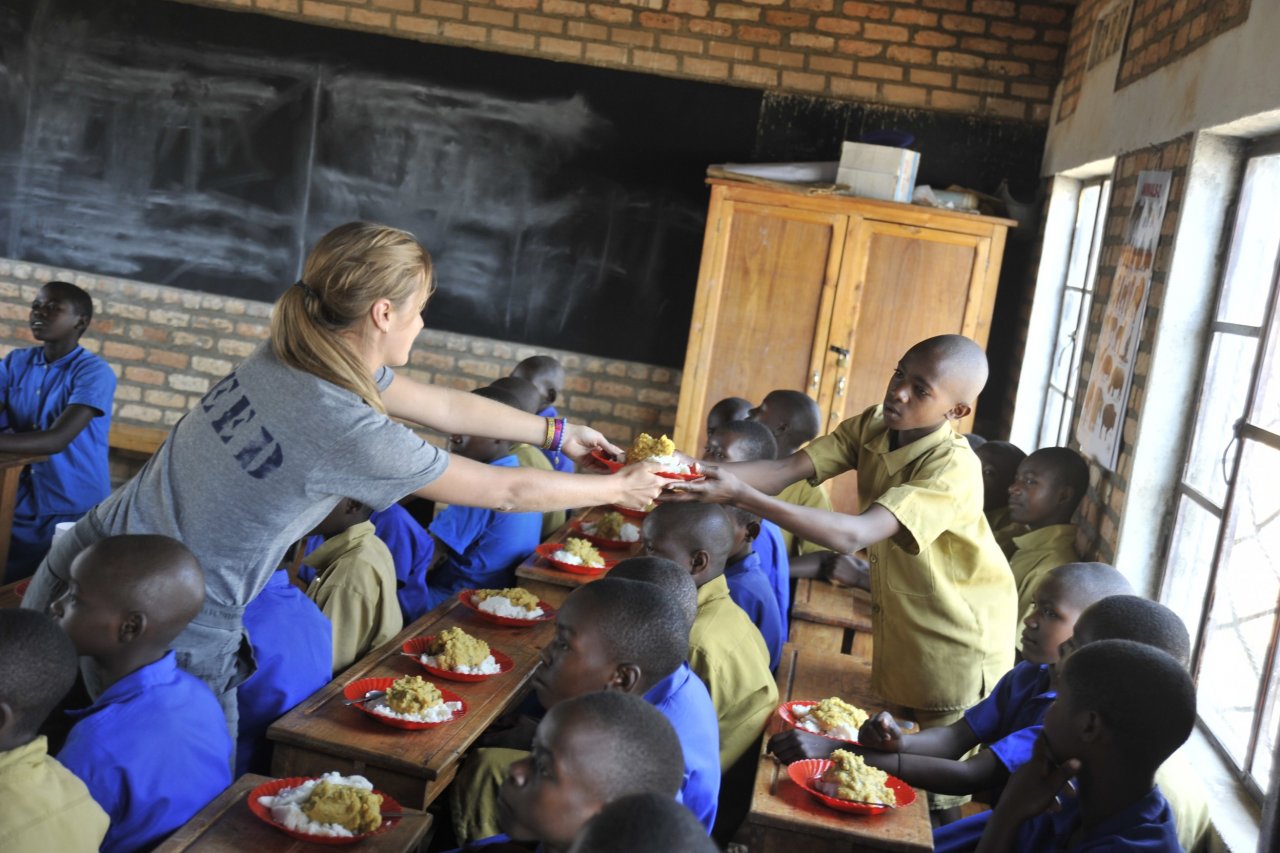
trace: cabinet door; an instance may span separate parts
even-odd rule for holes
[[[907,348],[925,338],[944,333],[963,333],[985,346],[995,285],[994,276],[988,275],[992,236],[939,230],[860,218],[851,224],[845,255],[846,262],[835,306],[828,347],[824,355],[820,400],[827,415],[826,430],[882,400],[892,371]],[[831,495],[837,508],[847,512],[857,511],[856,479],[851,474],[831,482]],[[959,425],[968,428],[971,418]]]
[[[769,391],[782,388],[803,389],[816,396],[848,223],[848,216],[786,207],[731,201],[718,194],[713,200],[680,397],[675,440],[680,449],[699,456],[705,443],[705,416],[712,404],[728,396],[739,396],[758,403]]]

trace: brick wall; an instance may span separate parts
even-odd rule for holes
[[[1181,212],[1191,148],[1190,134],[1170,142],[1126,154],[1117,159],[1094,295],[1076,399],[1083,399],[1124,239],[1124,232],[1133,203],[1139,171],[1164,169],[1172,173],[1168,203],[1155,259],[1121,438],[1119,460],[1114,473],[1091,464],[1091,487],[1076,518],[1082,530],[1077,545],[1084,558],[1113,562],[1120,520],[1125,506],[1140,413],[1143,405],[1155,329],[1163,304],[1174,238]]]
[[[1251,0],[1135,0],[1129,31],[1120,67],[1117,88],[1127,85],[1192,52],[1222,33],[1244,22],[1248,17]]]
[[[202,5],[234,9],[445,44],[761,88],[911,107],[920,107],[1047,122],[1076,0],[700,0],[617,0],[611,3],[576,0],[181,0]]]
[[[0,354],[34,343],[26,326],[29,305],[42,283],[55,278],[74,282],[95,296],[95,317],[82,345],[106,358],[118,376],[114,416],[117,421],[155,427],[171,426],[221,377],[268,336],[270,304],[83,274],[35,264],[0,259]],[[667,368],[534,348],[475,337],[425,330],[420,337],[405,373],[420,380],[469,390],[507,373],[521,359],[540,351],[560,358],[566,369],[566,399],[562,414],[600,429],[616,441],[626,441],[642,430],[671,432],[681,373]]]

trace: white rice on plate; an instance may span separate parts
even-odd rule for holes
[[[631,542],[635,542],[639,541],[640,535],[640,530],[638,526],[629,522],[624,522],[619,529],[618,541]],[[591,535],[596,535],[597,524],[593,523],[584,523],[582,526],[583,531]]]
[[[268,809],[274,821],[291,830],[317,836],[334,837],[354,837],[354,833],[340,824],[323,824],[310,820],[302,810],[300,805],[306,801],[314,787],[321,781],[327,781],[332,784],[356,788],[367,791],[373,791],[373,783],[361,776],[345,777],[336,772],[324,773],[319,779],[308,781],[296,787],[283,789],[273,796],[263,796],[258,799],[259,804]]]
[[[368,703],[369,710],[378,715],[405,721],[423,723],[439,723],[453,719],[455,713],[462,708],[462,702],[442,702],[418,714],[400,713],[393,710],[387,705],[385,699]]]
[[[810,705],[797,705],[792,707],[792,711],[797,720],[798,727],[806,731],[845,740],[858,741],[859,732],[857,729],[850,729],[845,725],[840,725],[825,731],[816,721],[807,717],[812,710],[817,707],[817,703]]]
[[[492,654],[476,666],[463,665],[450,671],[471,675],[490,675],[499,673],[501,669]],[[437,662],[437,657],[423,654],[419,658],[424,665],[438,669],[448,670]]]
[[[501,617],[528,620],[532,620],[541,616],[545,613],[540,606],[531,611],[521,607],[513,605],[506,596],[492,596],[477,603],[478,609]]]
[[[654,456],[648,457],[641,461],[655,463],[659,464],[664,472],[680,474],[690,474],[694,472],[691,464],[683,463],[675,455],[667,455],[665,456]]]

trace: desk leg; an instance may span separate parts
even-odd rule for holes
[[[12,529],[13,517],[16,506],[16,493],[20,476],[25,467],[6,467],[0,475],[0,576],[7,563]]]

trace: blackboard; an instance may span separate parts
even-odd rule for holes
[[[705,225],[705,167],[718,162],[838,159],[841,140],[886,127],[917,133],[922,181],[992,190],[1003,177],[1024,197],[1035,187],[1044,126],[796,96],[450,47],[159,0],[0,0],[0,256],[269,302],[298,277],[306,248],[332,226],[360,217],[412,230],[435,256],[439,288],[427,312],[431,328],[669,366],[682,365]],[[995,310],[1016,313],[1020,289],[1003,288]]]

